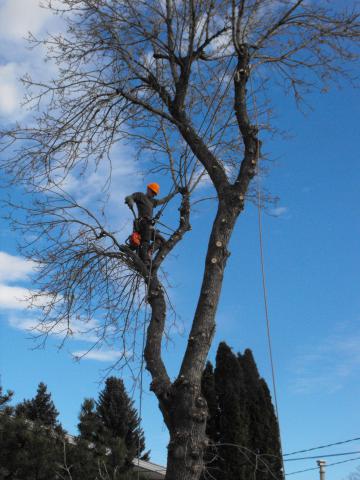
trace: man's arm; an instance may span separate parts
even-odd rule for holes
[[[130,195],[125,197],[125,204],[127,204],[129,208],[133,208],[134,204],[134,200],[132,195]]]
[[[138,199],[139,195],[141,195],[141,193],[140,192],[136,192],[132,194],[125,197],[125,203],[130,207],[128,208],[133,209],[134,205]]]
[[[173,192],[169,194],[165,197],[161,199],[154,199],[154,206],[162,205],[166,203],[172,199],[179,191],[179,190],[177,186]]]

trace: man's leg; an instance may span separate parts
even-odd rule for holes
[[[151,237],[151,225],[150,221],[144,218],[142,218],[139,222],[139,232],[141,236],[141,243],[139,251],[139,255],[142,260],[145,264],[149,264],[151,262],[151,258],[149,253]]]
[[[154,239],[152,247],[153,252],[155,252],[164,244],[166,240],[165,239],[159,232],[155,230]]]

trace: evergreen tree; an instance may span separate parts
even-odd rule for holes
[[[90,398],[86,398],[81,406],[81,410],[79,416],[79,420],[78,427],[80,434],[81,439],[94,443],[98,442],[101,435],[101,431],[103,430],[103,425],[99,416],[96,410],[96,405],[94,400]]]
[[[211,442],[217,445],[217,451],[218,457],[214,459],[214,451],[210,447],[206,453],[207,470],[215,478],[219,480],[247,480],[253,477],[256,469],[256,479],[263,480],[279,479],[283,478],[281,466],[281,454],[278,424],[272,403],[270,393],[265,381],[260,376],[254,359],[251,350],[246,349],[243,355],[235,355],[225,343],[220,343],[217,353],[215,373],[209,363],[204,371],[202,382],[202,391],[208,403],[209,415],[207,434]]]
[[[6,393],[3,393],[3,389],[1,385],[0,387],[0,413],[3,415],[10,415],[13,411],[13,407],[9,406],[8,404],[11,400],[14,394],[14,392],[8,389]]]
[[[248,453],[246,449],[248,433],[250,427],[244,403],[241,399],[245,399],[246,395],[243,373],[237,358],[225,342],[219,344],[216,357],[215,380],[215,387],[218,400],[219,417],[218,453],[219,457],[216,463],[217,470],[214,476],[220,480],[237,480],[241,478],[246,478],[246,467],[248,463]]]
[[[113,438],[119,437],[123,439],[127,450],[126,460],[128,465],[131,465],[132,460],[136,457],[140,457],[145,448],[145,441],[144,434],[140,426],[140,421],[136,410],[133,405],[133,402],[127,394],[122,380],[115,377],[109,377],[106,381],[104,390],[100,393],[97,405],[97,412],[102,422]],[[148,452],[141,457],[148,460]]]
[[[258,480],[269,480],[274,477],[282,479],[281,454],[279,428],[270,393],[265,380],[260,377],[254,358],[250,349],[246,349],[243,355],[238,354],[238,359],[243,370],[245,382],[246,390],[247,415],[249,419],[251,427],[249,431],[248,444],[249,449],[257,454],[261,454],[259,468],[257,475]]]
[[[47,386],[41,381],[38,386],[36,397],[30,400],[25,400],[16,406],[16,415],[23,417],[33,422],[38,422],[44,426],[55,428],[59,428],[59,424],[57,420],[58,413],[51,398],[51,394],[47,392]]]
[[[22,416],[0,415],[0,479],[29,480],[54,480],[59,479],[58,474],[58,465],[62,462],[63,439],[43,427],[39,422],[31,422]]]
[[[139,418],[131,400],[127,394],[122,380],[115,377],[110,377],[106,380],[104,389],[99,394],[98,403],[91,399],[85,399],[81,407],[78,426],[80,434],[74,447],[72,447],[69,455],[74,466],[72,474],[74,480],[90,479],[102,475],[106,477],[105,472],[107,471],[112,480],[123,479],[131,476],[130,466],[139,449],[140,455],[145,449],[144,435],[139,424]],[[149,455],[145,454],[142,458],[147,459]]]

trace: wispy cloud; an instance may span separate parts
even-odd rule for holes
[[[27,298],[29,297],[29,290],[25,288],[17,286],[11,286],[3,284],[0,284],[0,309],[23,310],[27,308],[28,306]]]
[[[54,337],[62,338],[67,333],[70,340],[86,341],[84,342],[95,343],[99,338],[97,334],[100,328],[99,322],[94,319],[88,321],[84,321],[74,318],[70,320],[69,325],[66,321],[60,322],[48,322],[44,323],[40,322],[36,315],[25,315],[19,316],[13,315],[9,317],[9,325],[15,329],[38,335],[47,334]]]
[[[298,355],[294,362],[293,372],[293,379],[291,387],[294,392],[304,394],[312,393],[320,389],[329,393],[342,389],[354,376],[358,377],[360,370],[360,331],[329,335],[319,340],[319,342],[313,345],[309,345],[303,352]]]
[[[276,217],[278,217],[286,215],[289,211],[288,207],[280,206],[278,207],[273,208],[270,210],[270,214]]]
[[[118,351],[114,350],[93,350],[89,351],[85,350],[81,350],[72,353],[75,358],[80,358],[84,360],[93,360],[103,362],[113,362],[117,360],[123,356],[123,352]]]

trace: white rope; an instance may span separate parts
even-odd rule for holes
[[[279,412],[277,394],[276,379],[271,334],[270,320],[268,304],[268,298],[264,260],[263,238],[262,217],[261,181],[259,174],[260,170],[259,166],[260,162],[260,143],[257,137],[257,150],[256,154],[257,158],[256,167],[257,182],[258,186],[257,199],[258,221],[259,241],[261,272],[264,307],[265,313],[268,348],[271,368],[272,383],[274,398],[275,410],[279,431],[279,436],[281,460],[283,472],[283,476],[286,476],[283,455],[282,442],[280,428]],[[258,115],[258,111],[254,92],[252,76],[250,74],[251,95],[254,107],[255,119],[257,129],[257,133],[259,130]]]

